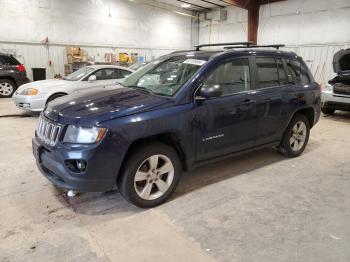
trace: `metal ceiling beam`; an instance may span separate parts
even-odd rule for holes
[[[200,0],[200,1],[216,6],[222,8],[227,7],[222,5],[206,0]]]
[[[206,7],[195,4],[192,3],[187,1],[182,0],[178,0],[176,1],[191,5],[192,6],[202,9],[202,10],[211,11],[211,10],[210,8],[206,8]]]

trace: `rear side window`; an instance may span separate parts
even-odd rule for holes
[[[0,63],[4,65],[20,65],[20,63],[13,57],[9,55],[0,55]]]
[[[273,57],[257,57],[256,60],[258,77],[259,79],[259,84],[258,88],[261,88],[272,87],[280,85],[279,82],[279,74],[276,61]]]
[[[278,73],[279,83],[281,85],[285,85],[289,83],[287,75],[284,69],[283,63],[281,59],[282,58],[277,58],[276,61],[278,69]]]
[[[301,82],[305,84],[310,82],[310,81],[307,68],[298,60],[294,59],[288,59],[286,60],[288,71],[288,76],[296,83],[297,83]]]
[[[225,96],[249,90],[250,88],[250,83],[249,64],[248,59],[244,58],[245,59],[235,59],[220,65],[215,69],[213,73],[210,74],[204,83],[204,85],[218,85],[222,88],[223,92],[222,96]]]

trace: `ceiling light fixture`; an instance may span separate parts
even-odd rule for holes
[[[182,5],[181,3],[181,7],[187,9],[185,8],[190,8],[191,6],[191,5],[187,3],[183,3]]]

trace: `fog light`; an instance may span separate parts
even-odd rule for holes
[[[87,166],[87,162],[84,160],[78,159],[76,160],[66,160],[65,163],[68,169],[73,172],[76,173],[81,173],[86,172]]]
[[[86,171],[86,162],[83,160],[77,160],[77,165],[78,169],[79,169],[84,172]]]

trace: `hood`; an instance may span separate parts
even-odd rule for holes
[[[150,110],[164,106],[169,106],[173,104],[172,100],[168,98],[153,95],[144,90],[119,87],[118,89],[114,86],[113,88],[109,87],[103,88],[97,88],[81,93],[77,93],[59,98],[49,103],[47,107],[43,112],[45,116],[54,121],[63,124],[72,124],[92,126],[104,121],[137,113]]]
[[[338,74],[338,75],[350,73],[350,49],[343,49],[334,54],[333,59],[333,68],[334,72]]]
[[[78,83],[75,81],[71,81],[59,79],[52,79],[48,80],[44,80],[32,82],[22,85],[19,89],[18,87],[18,92],[19,92],[26,88],[35,88],[39,90],[40,91],[44,91],[45,89],[62,87],[65,86]]]

